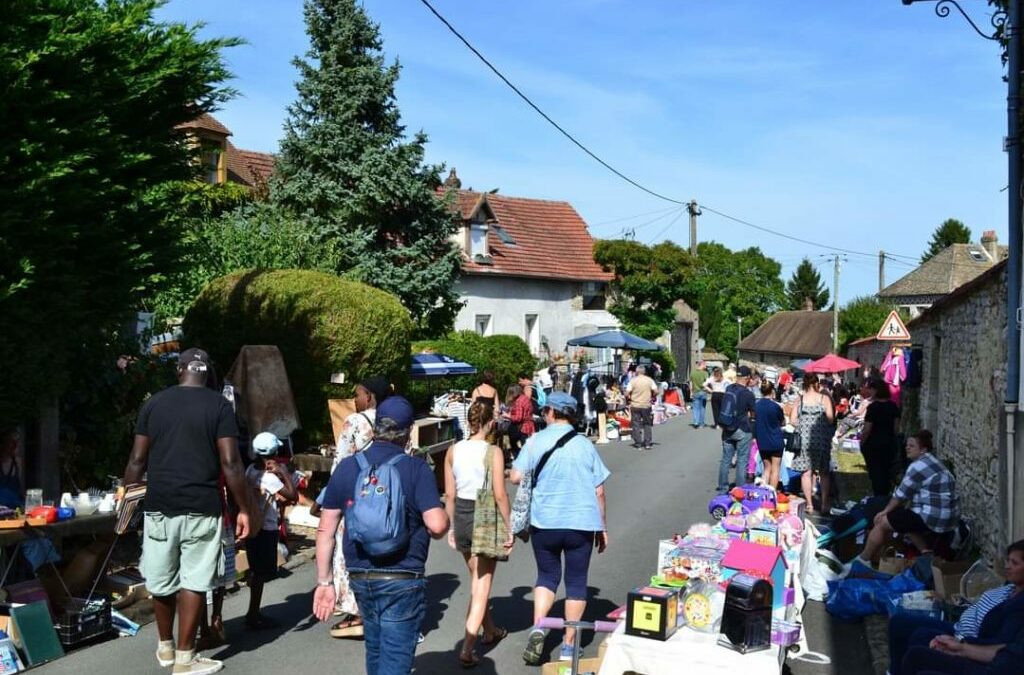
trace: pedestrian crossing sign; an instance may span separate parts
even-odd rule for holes
[[[905,324],[895,309],[890,313],[875,338],[884,341],[905,341],[910,340],[910,334]]]

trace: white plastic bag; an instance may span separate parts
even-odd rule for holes
[[[801,549],[800,570],[799,578],[804,594],[807,599],[823,602],[828,594],[828,582],[837,580],[843,576],[844,567],[837,557],[827,550],[819,549],[817,542],[820,532],[811,520],[804,519],[804,544]]]

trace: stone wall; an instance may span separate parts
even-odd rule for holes
[[[951,296],[911,323],[909,327],[914,345],[923,349],[921,390],[907,393],[902,424],[907,434],[924,427],[934,432],[937,455],[950,465],[957,481],[963,515],[970,521],[983,554],[991,560],[1001,559],[1004,542],[1000,501],[1000,477],[1006,471],[1001,465],[1003,403],[1006,374],[1006,275],[1004,266]]]

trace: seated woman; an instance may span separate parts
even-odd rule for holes
[[[938,620],[902,615],[895,615],[889,623],[890,675],[903,675],[908,671],[901,666],[912,647],[928,647],[970,658],[970,654],[965,654],[955,651],[961,644],[983,646],[1002,645],[1013,641],[1017,632],[1024,628],[1024,570],[1024,539],[1009,545],[1006,555],[1005,575],[1008,583],[985,593],[973,604],[965,610],[959,621],[954,624]]]
[[[922,430],[906,440],[906,453],[910,463],[900,484],[883,510],[876,515],[864,549],[858,558],[868,566],[892,537],[893,533],[907,535],[921,553],[930,553],[937,539],[950,539],[959,521],[959,501],[956,493],[954,477],[933,452],[933,439],[930,431]]]

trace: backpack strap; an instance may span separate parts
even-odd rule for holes
[[[408,456],[403,452],[396,455],[383,464],[382,463],[381,467],[388,466],[395,466],[400,461],[406,458]]]
[[[360,470],[360,472],[365,470],[370,467],[368,460],[365,458],[364,453],[360,452],[355,454],[355,457]]]
[[[564,446],[570,440],[577,435],[575,429],[572,429],[560,438],[551,449],[545,452],[541,457],[536,468],[532,471],[531,487],[535,489],[539,475],[554,451]]]

